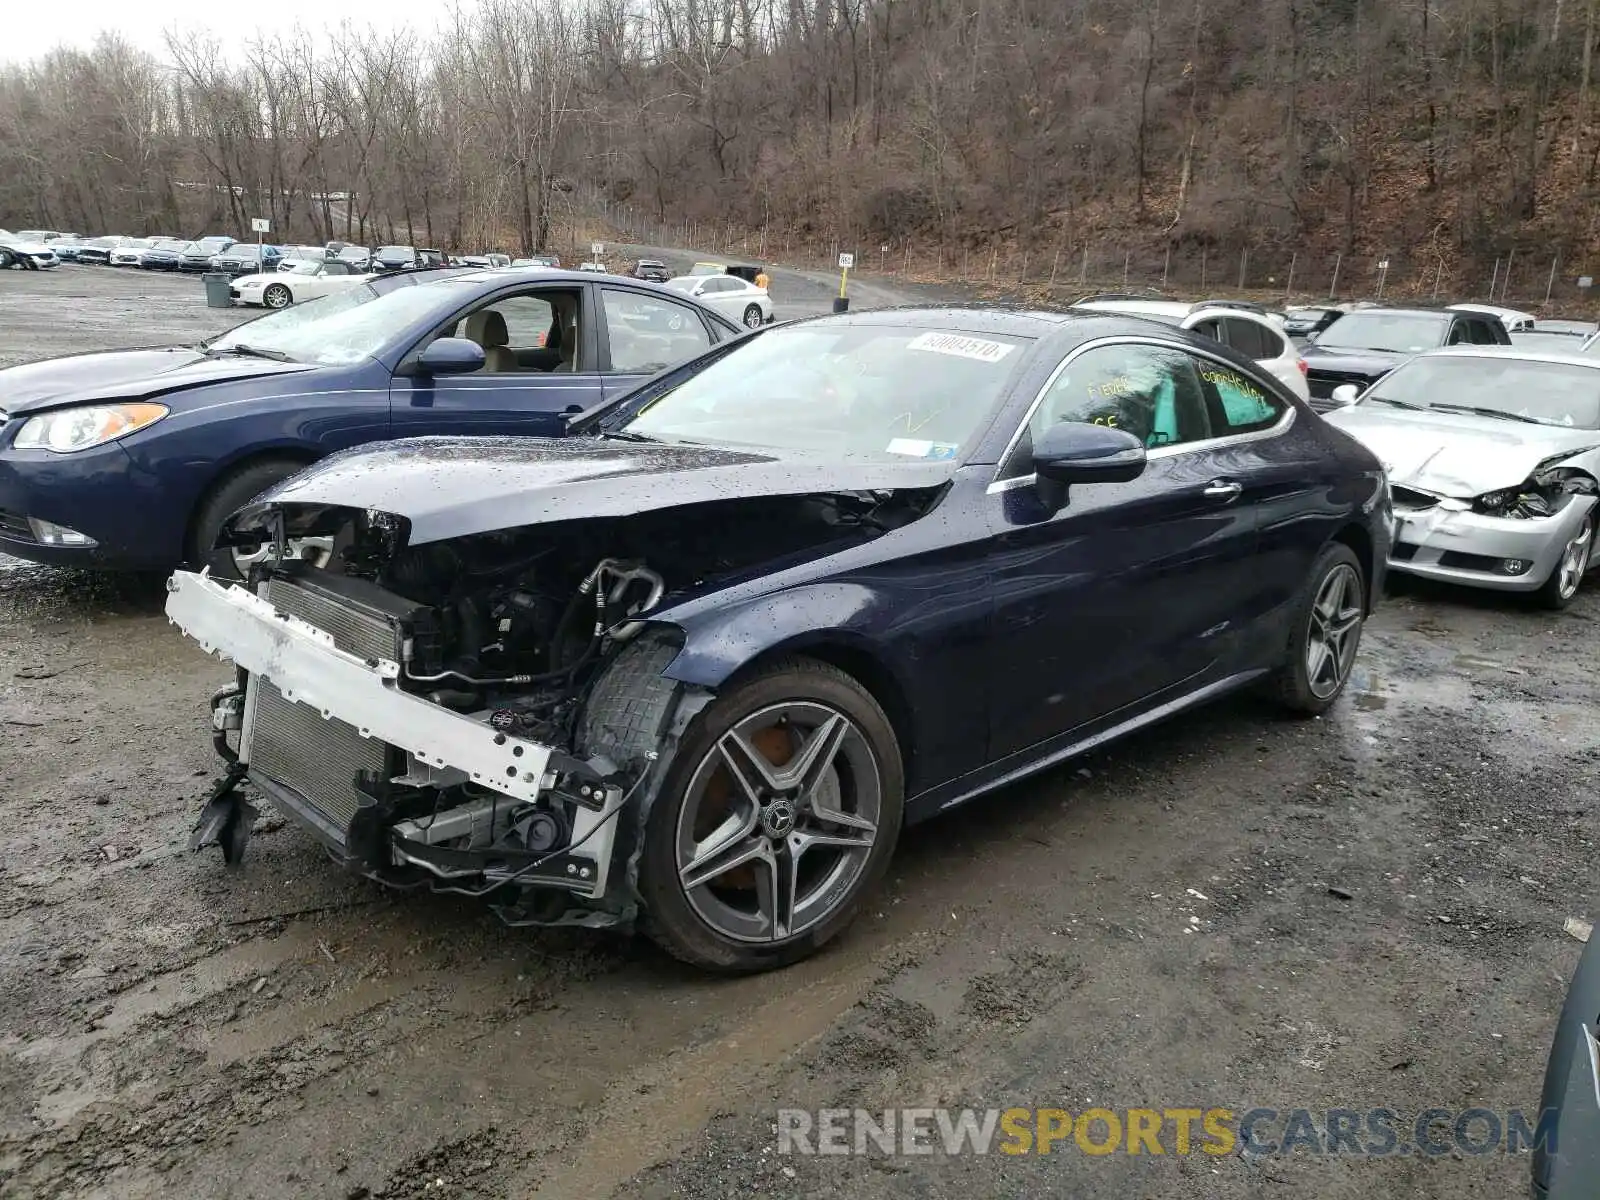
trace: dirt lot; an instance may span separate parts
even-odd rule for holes
[[[772,1135],[776,1109],[897,1105],[1392,1108],[1535,1108],[1549,1035],[1580,946],[1561,931],[1566,915],[1594,916],[1599,583],[1560,616],[1459,593],[1407,587],[1369,625],[1355,687],[1326,720],[1284,723],[1249,698],[1227,702],[908,833],[889,885],[846,938],[818,959],[772,977],[708,980],[622,938],[507,930],[470,902],[387,893],[340,875],[308,837],[267,817],[241,871],[185,849],[186,835],[216,767],[204,724],[207,695],[230,674],[166,625],[159,582],[0,565],[0,1193],[17,1197],[583,1197],[1205,1195],[1501,1197],[1524,1194],[1527,1157],[1384,1158],[1141,1156],[779,1158]],[[226,322],[198,305],[199,283],[69,267],[51,275],[0,275],[0,351],[9,360],[197,335]]]

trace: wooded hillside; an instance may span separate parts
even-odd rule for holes
[[[790,243],[940,246],[940,253],[1037,253],[1105,244],[1141,260],[1256,257],[1397,255],[1475,277],[1503,254],[1580,271],[1600,242],[1600,129],[1593,90],[1596,0],[544,0],[477,0],[440,40],[351,29],[290,38],[173,41],[165,63],[106,39],[91,54],[60,52],[0,75],[0,223],[133,233],[246,227],[248,215],[272,215],[281,237],[373,236],[464,248],[535,249],[547,240],[552,219],[598,194],[642,223],[781,233]]]

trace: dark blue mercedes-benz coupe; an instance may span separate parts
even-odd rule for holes
[[[332,456],[246,505],[224,524],[222,543],[265,553],[245,588],[181,570],[170,579],[167,615],[202,645],[235,661],[243,684],[215,697],[212,728],[229,766],[194,835],[235,861],[245,850],[256,795],[264,796],[350,867],[384,882],[490,896],[513,923],[642,924],[676,956],[712,969],[755,970],[797,960],[838,933],[885,870],[902,827],[1234,688],[1259,683],[1293,712],[1323,713],[1344,689],[1382,579],[1390,535],[1386,479],[1378,461],[1247,359],[1211,340],[1133,318],[926,308],[845,314],[771,327],[712,349],[579,417],[564,438],[426,438],[395,441]]]
[[[569,414],[589,409],[664,368],[742,332],[727,319],[672,291],[620,278],[538,270],[473,272],[447,271],[398,273],[259,318],[198,346],[85,354],[0,370],[0,552],[52,564],[164,570],[187,560],[237,577],[249,555],[210,555],[222,518],[265,488],[334,451],[374,440],[425,434],[558,434]]]

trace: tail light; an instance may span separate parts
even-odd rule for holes
[[[1307,376],[1309,370],[1307,361],[1302,358],[1297,360],[1297,365],[1302,375],[1303,376]]]

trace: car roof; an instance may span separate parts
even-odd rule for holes
[[[1441,306],[1413,305],[1405,306],[1396,306],[1374,304],[1348,310],[1343,316],[1362,315],[1424,315],[1445,318],[1450,317],[1454,310]]]
[[[819,315],[784,323],[788,326],[824,322],[859,326],[895,326],[996,334],[1041,340],[1059,336],[1074,342],[1109,336],[1156,336],[1168,341],[1177,341],[1209,353],[1228,350],[1219,342],[1159,321],[1134,315],[1085,309],[1046,310],[996,305],[970,304],[933,306],[914,305]]]
[[[1418,354],[1414,358],[1437,358],[1446,357],[1510,359],[1521,361],[1544,362],[1600,369],[1600,358],[1582,355],[1537,350],[1532,348],[1515,346],[1460,345],[1433,349]]]
[[[1223,299],[1208,299],[1197,301],[1179,301],[1129,296],[1107,295],[1088,298],[1074,302],[1073,308],[1082,310],[1156,316],[1183,319],[1202,312],[1216,311],[1260,317],[1268,316],[1266,308],[1252,302]]]
[[[1133,315],[1146,314],[1184,318],[1196,309],[1193,304],[1186,302],[1150,299],[1129,298],[1090,299],[1076,303],[1073,307],[1084,311],[1117,312]]]
[[[1501,306],[1464,302],[1446,306],[1449,310],[1481,313],[1498,316],[1509,316],[1525,319],[1532,319],[1533,313]]]

